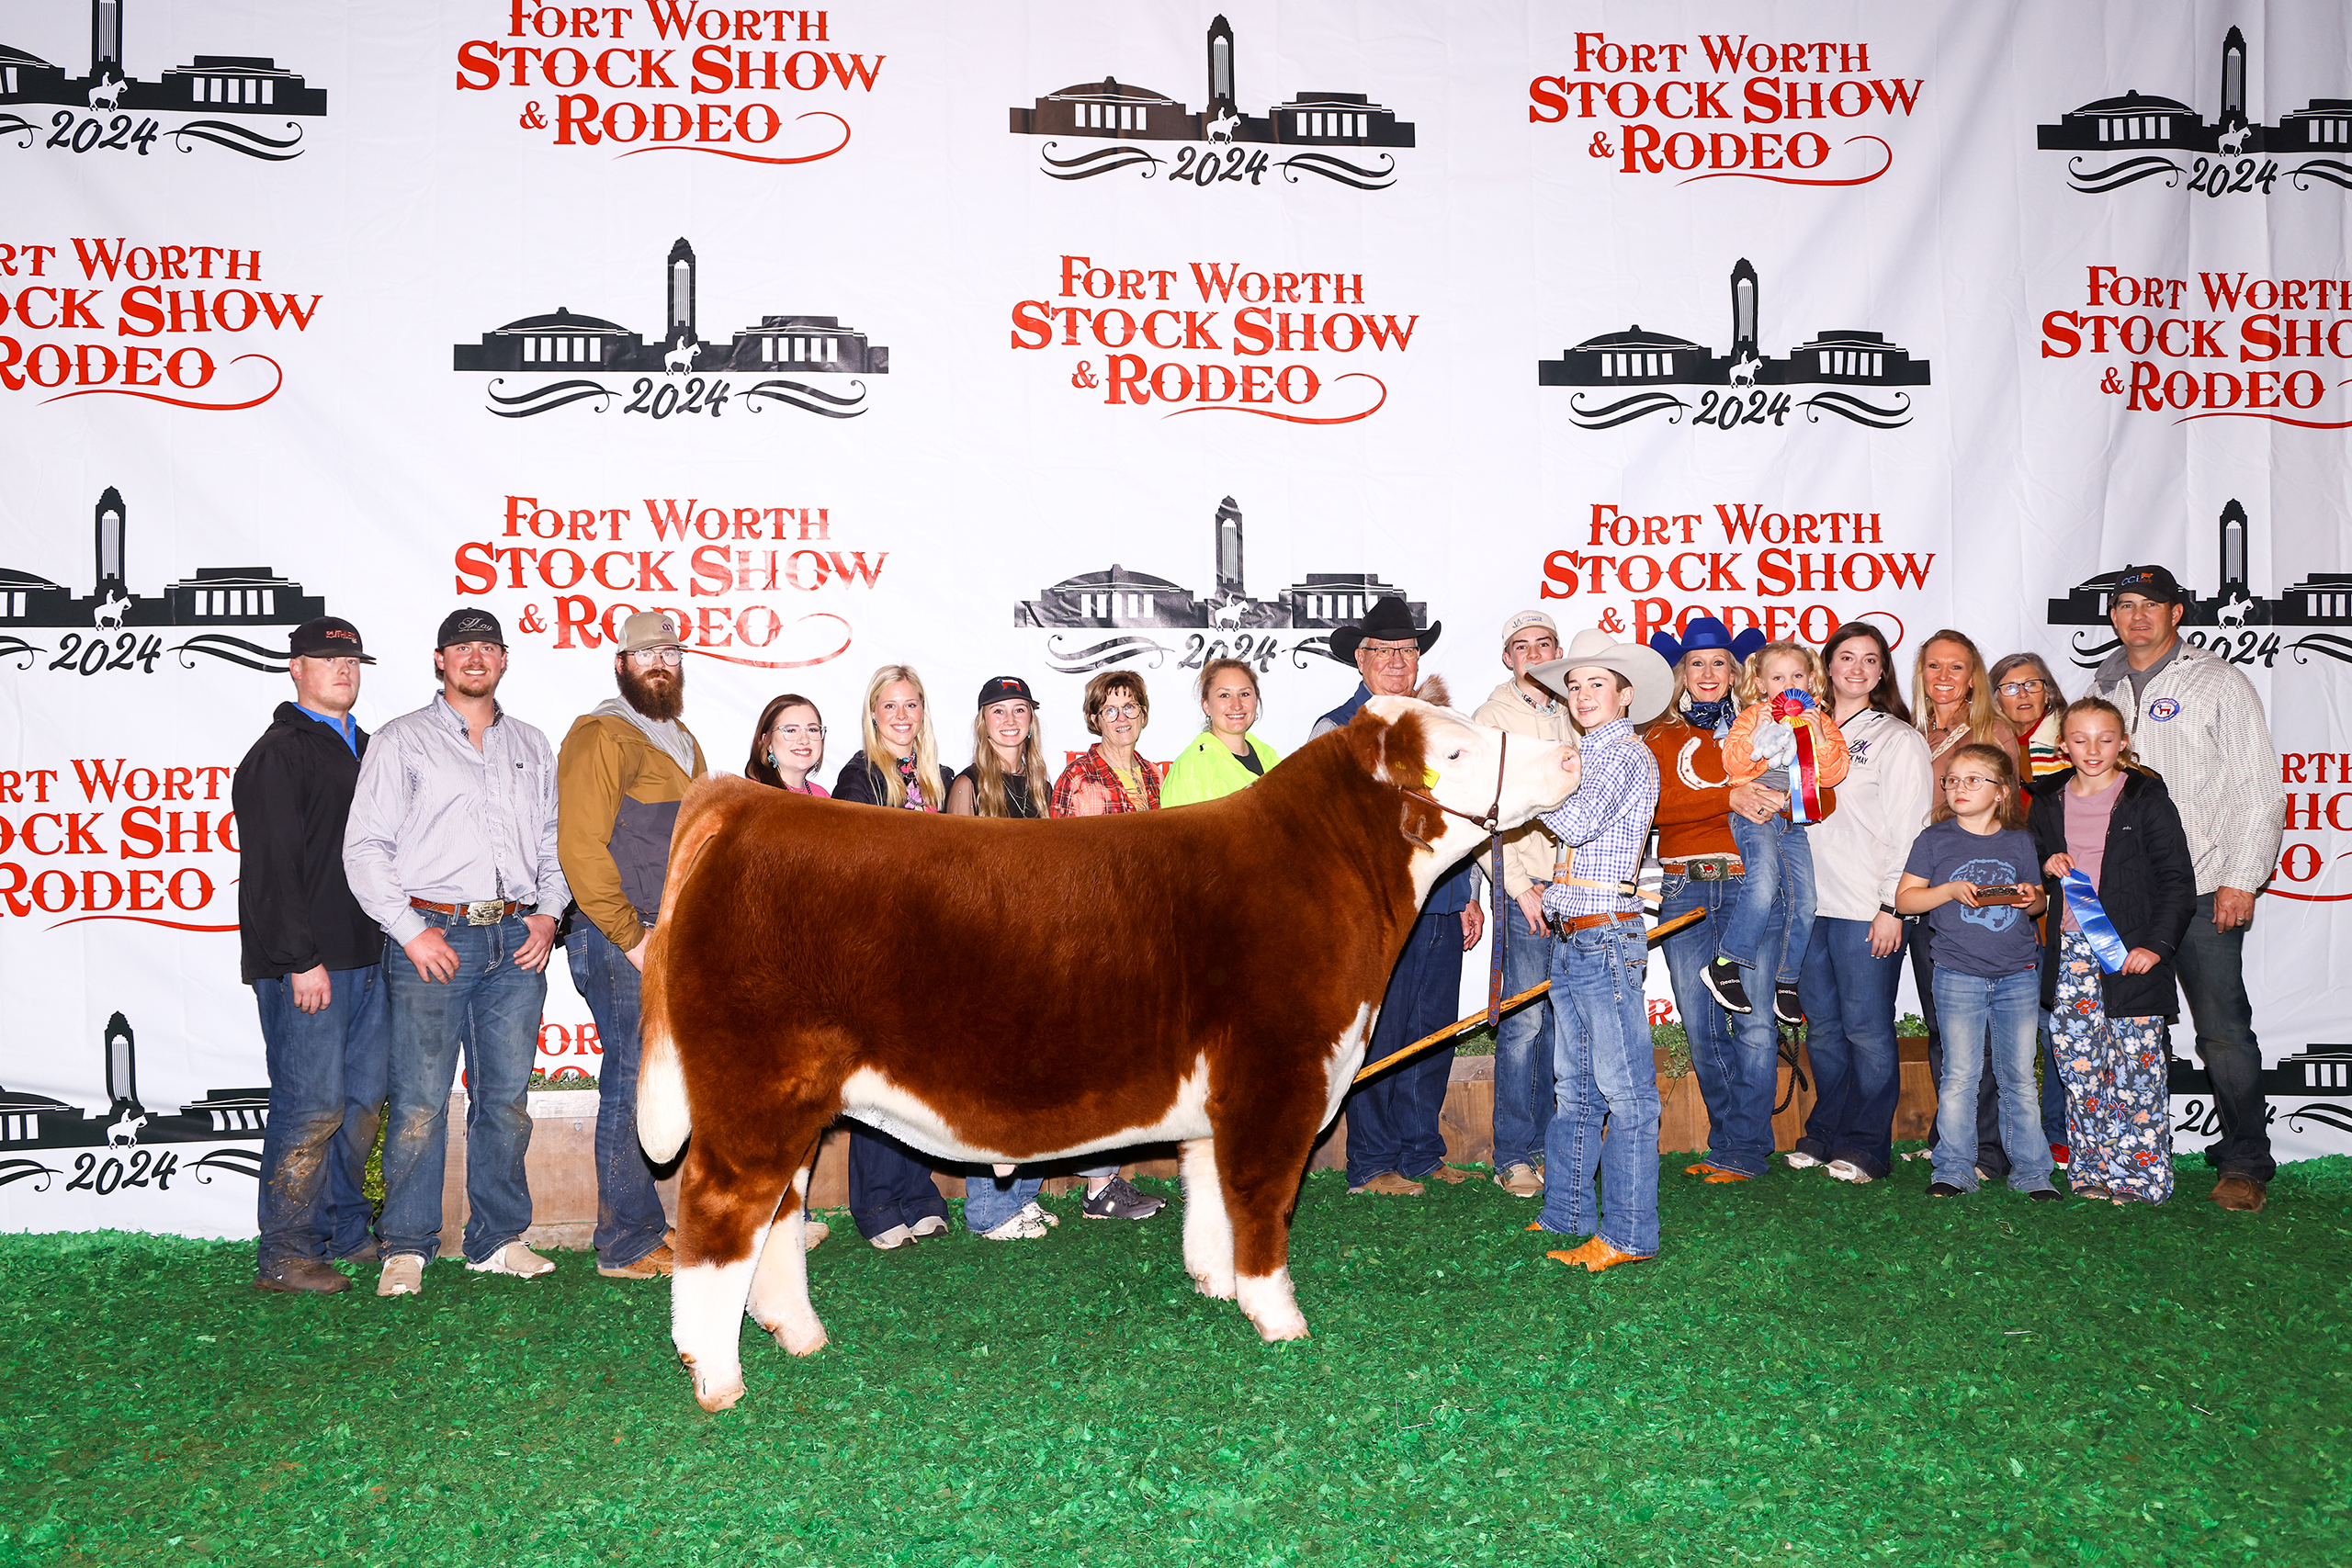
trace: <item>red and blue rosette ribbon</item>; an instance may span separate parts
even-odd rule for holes
[[[2070,913],[2108,974],[2121,972],[2129,952],[2101,905],[2088,874],[2077,869],[2070,869],[2060,879],[2061,890]]]
[[[1807,693],[1793,688],[1776,694],[1770,701],[1770,716],[1790,725],[1795,741],[1795,761],[1792,772],[1790,818],[1792,823],[1818,822],[1822,817],[1814,724],[1815,705]]]

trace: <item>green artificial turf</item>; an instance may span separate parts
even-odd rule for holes
[[[264,1296],[253,1291],[251,1247],[117,1235],[0,1237],[0,1317],[10,1350],[0,1396],[7,1482],[0,1562],[857,1564],[1492,1563],[1512,1564],[2340,1564],[2352,1561],[2351,1157],[2282,1171],[2264,1215],[2225,1214],[2205,1201],[2209,1175],[2183,1162],[2180,1198],[2164,1209],[2032,1203],[2002,1190],[1931,1202],[1920,1165],[1859,1189],[1779,1168],[1753,1185],[1702,1187],[1666,1168],[1662,1257],[1596,1277],[1545,1262],[1546,1238],[1520,1232],[1535,1209],[1481,1180],[1411,1201],[1347,1196],[1336,1172],[1306,1183],[1292,1258],[1311,1340],[1264,1347],[1233,1307],[1196,1297],[1183,1274],[1177,1210],[1146,1225],[1067,1223],[1045,1241],[999,1246],[964,1237],[880,1255],[840,1224],[811,1267],[831,1347],[795,1361],[744,1325],[748,1397],[730,1414],[701,1413],[669,1348],[664,1287],[602,1280],[582,1253],[537,1282],[432,1267],[422,1298]]]

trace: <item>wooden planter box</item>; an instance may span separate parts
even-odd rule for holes
[[[594,1141],[599,1095],[595,1090],[552,1090],[529,1095],[534,1134],[526,1159],[534,1223],[525,1239],[537,1245],[582,1247],[590,1246],[596,1211]],[[1492,1153],[1493,1057],[1456,1057],[1440,1119],[1450,1163],[1489,1164]],[[1661,1077],[1660,1153],[1701,1152],[1708,1146],[1708,1117],[1695,1076]],[[1901,1091],[1893,1134],[1897,1140],[1921,1140],[1932,1122],[1936,1100],[1922,1038],[1899,1041]],[[444,1177],[443,1256],[456,1255],[468,1213],[466,1198],[465,1092],[458,1089],[449,1101],[448,1159]],[[847,1205],[847,1133],[838,1126],[824,1137],[810,1186],[811,1207],[834,1210]],[[1776,1149],[1792,1148],[1814,1102],[1809,1059],[1800,1051],[1807,1082],[1790,1097],[1790,1068],[1782,1064],[1776,1101],[1786,1096],[1788,1105],[1772,1118]],[[1343,1114],[1315,1145],[1310,1170],[1345,1165],[1346,1126]],[[1142,1152],[1154,1156],[1123,1166],[1124,1174],[1171,1179],[1179,1175],[1174,1149],[1163,1145]],[[657,1184],[665,1206],[674,1217],[677,1182],[674,1173]],[[935,1178],[944,1195],[961,1199],[965,1182],[959,1174]],[[1080,1184],[1074,1175],[1056,1175],[1046,1182],[1047,1192],[1065,1193]],[[1667,1054],[1656,1054],[1662,1069]]]

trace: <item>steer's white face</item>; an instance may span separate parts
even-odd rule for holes
[[[1501,786],[1498,822],[1507,830],[1566,800],[1580,778],[1580,756],[1573,747],[1519,735],[1507,736],[1500,729],[1476,723],[1458,712],[1408,697],[1381,695],[1365,704],[1366,709],[1391,724],[1412,713],[1420,716],[1425,743],[1424,763],[1434,778],[1424,791],[1442,805],[1467,815],[1470,820],[1448,813],[1430,852],[1417,852],[1415,876],[1424,898],[1436,878],[1486,837],[1478,821],[1496,802],[1498,768]]]

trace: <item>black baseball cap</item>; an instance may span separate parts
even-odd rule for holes
[[[1024,701],[1034,709],[1038,705],[1027,682],[1016,676],[1005,675],[992,678],[982,685],[976,706],[982,711],[993,704],[1013,700]]]
[[[454,611],[441,622],[435,645],[436,650],[457,644],[480,641],[493,643],[503,649],[506,647],[502,626],[494,615],[483,609],[467,608]]]
[[[322,616],[304,623],[294,629],[289,637],[289,652],[292,657],[354,658],[364,663],[373,664],[377,660],[365,654],[360,634],[350,622],[337,617]]]
[[[2155,603],[2188,604],[2192,596],[2180,586],[2168,569],[2161,565],[2126,566],[2116,581],[2116,596],[2133,592]]]

